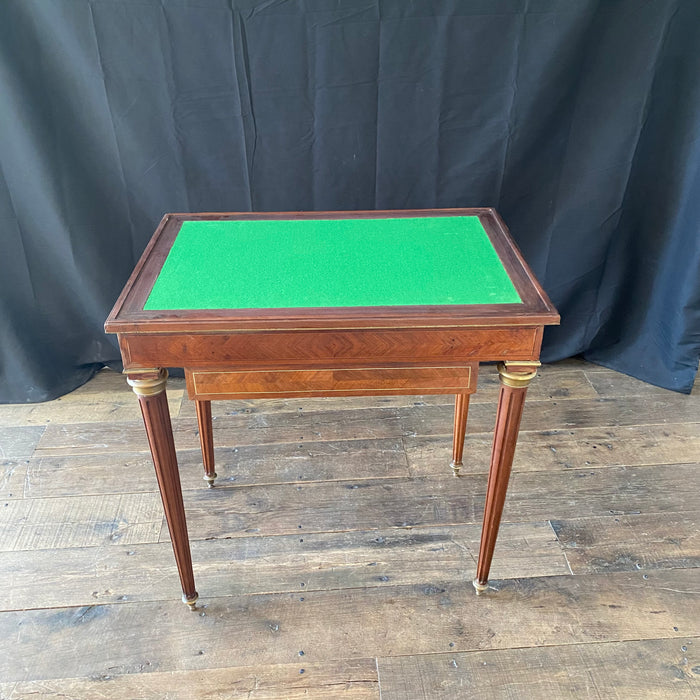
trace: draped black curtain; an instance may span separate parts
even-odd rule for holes
[[[562,327],[546,331],[543,359],[552,360],[582,353],[592,360],[668,388],[689,392],[696,371],[700,346],[700,1],[684,0],[2,0],[0,14],[0,402],[38,401],[64,394],[119,357],[115,339],[102,333],[104,319],[163,212],[496,206],[562,315]]]

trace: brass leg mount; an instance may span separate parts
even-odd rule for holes
[[[538,361],[532,361],[510,362],[509,361],[498,363],[497,367],[501,383],[506,386],[513,388],[527,388],[532,379],[536,376],[537,370],[542,364]]]
[[[127,378],[127,382],[132,388],[136,395],[146,397],[158,395],[166,389],[168,374],[167,369],[162,368],[158,370],[147,370],[141,372],[129,371]]]

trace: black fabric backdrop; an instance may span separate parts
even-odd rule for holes
[[[543,359],[552,360],[577,354],[665,387],[688,392],[694,380],[700,346],[700,52],[697,48],[700,8],[698,0],[288,0],[2,0],[0,12],[0,401],[38,401],[64,394],[119,357],[115,340],[102,332],[104,319],[164,211],[351,209],[495,206],[506,220],[525,255],[561,312],[562,326],[546,332]]]

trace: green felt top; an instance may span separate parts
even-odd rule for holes
[[[477,216],[445,216],[437,217],[335,219],[184,221],[145,305],[145,310],[169,310],[437,305],[522,303]]]

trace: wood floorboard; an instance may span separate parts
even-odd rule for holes
[[[453,397],[437,396],[213,402],[218,486],[210,491],[203,482],[194,407],[178,377],[169,382],[169,406],[173,416],[200,604],[195,614],[182,605],[176,571],[137,402],[121,375],[105,370],[73,393],[48,403],[0,407],[0,570],[5,589],[0,605],[0,698],[197,698],[401,700],[561,698],[687,698],[700,699],[700,383],[690,396],[671,393],[577,358],[544,367],[530,389],[488,592],[477,598],[471,585],[477,555],[498,383],[495,367],[481,367],[478,392],[472,397],[462,478],[450,476]]]
[[[353,411],[339,411],[324,413],[293,414],[293,420],[286,414],[255,414],[223,418],[213,424],[217,447],[239,447],[243,445],[265,445],[279,443],[294,443],[381,438],[399,438],[403,433],[397,414],[398,408],[376,409]],[[141,423],[134,421],[107,425],[85,424],[49,425],[34,452],[35,456],[51,456],[93,454],[113,454],[123,452],[148,452],[148,444]],[[196,422],[188,419],[181,418],[172,420],[175,444],[179,450],[200,448]]]
[[[346,659],[525,647],[649,639],[700,637],[700,571],[694,568],[657,571],[599,575],[560,576],[505,580],[482,596],[476,597],[469,582],[451,584],[436,580],[408,586],[208,598],[194,614],[177,599],[160,602],[103,605],[1,613],[0,639],[12,640],[12,655],[0,655],[0,679],[19,681],[114,674],[293,663],[303,649],[305,661],[322,663]]]
[[[579,428],[607,428],[611,427],[695,423],[700,422],[700,403],[683,395],[668,392],[662,397],[635,396],[572,400],[559,400],[526,402],[521,425],[521,433],[545,429],[556,430]],[[451,406],[438,405],[395,409],[405,435],[450,435],[453,410]],[[495,406],[478,404],[470,408],[467,433],[484,433],[492,430],[495,418]]]
[[[485,475],[467,475],[455,480],[452,476],[360,480],[349,482],[319,482],[301,485],[287,484],[185,491],[184,496],[191,539],[335,531],[395,527],[416,527],[481,522],[486,488]],[[691,464],[575,470],[556,472],[527,472],[514,474],[503,514],[503,522],[537,521],[585,516],[671,512],[700,509],[700,466]]]
[[[38,550],[50,548],[55,549],[80,546],[94,546],[109,543],[136,543],[157,541],[163,520],[162,507],[157,493],[144,493],[107,496],[80,496],[6,501],[0,511],[0,551]]]
[[[72,678],[10,683],[0,683],[0,698],[38,697],[62,699],[78,697],[105,700],[123,700],[128,697],[143,700],[191,700],[217,698],[257,700],[376,700],[380,698],[375,659],[360,659],[333,661],[325,663],[306,663],[302,656],[297,663],[183,671],[144,673],[121,675],[108,672],[87,678]]]
[[[583,573],[598,573],[608,571],[622,571],[700,567],[700,511],[675,513],[608,516],[555,521],[551,523],[564,550],[574,574]]]
[[[477,697],[481,700],[515,700],[521,698],[531,700],[670,700],[693,700],[700,697],[700,637],[691,638],[581,644],[532,648],[418,656],[402,656],[379,660],[379,674],[383,689],[382,700],[414,700],[417,689],[421,689],[422,697],[438,700]]]
[[[613,427],[576,428],[568,430],[548,430],[523,432],[518,441],[513,468],[513,472],[559,470],[564,469],[687,463],[697,462],[700,455],[700,423]],[[403,437],[410,474],[414,476],[442,474],[451,457],[451,436],[421,436],[415,437]],[[463,473],[487,473],[492,440],[490,434],[468,435],[466,440]]]
[[[468,582],[473,578],[480,534],[480,525],[453,526],[257,537],[192,541],[192,555],[195,575],[201,589],[209,597],[236,595],[412,585],[425,580]],[[0,610],[14,610],[177,599],[180,594],[170,543],[155,543],[37,550],[29,557],[26,552],[0,552],[0,568],[9,584],[9,594],[0,599]],[[504,523],[499,537],[498,556],[491,571],[494,579],[569,574],[568,562],[549,522]]]
[[[408,476],[406,453],[401,438],[378,438],[373,440],[363,440],[292,443],[216,448],[217,485],[244,485]],[[123,452],[115,455],[88,454],[36,457],[29,460],[9,478],[5,493],[14,492],[15,496],[37,498],[80,493],[91,494],[115,494],[128,492],[156,491],[157,484],[150,454],[146,452]],[[199,449],[179,450],[178,458],[183,489],[201,489],[203,482],[202,456]],[[449,459],[442,467],[448,470]]]

